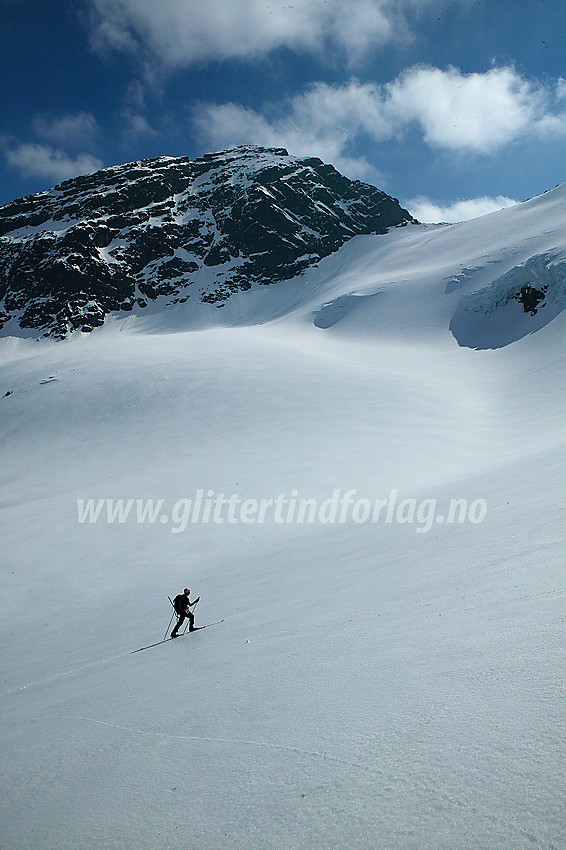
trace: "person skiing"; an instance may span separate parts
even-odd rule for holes
[[[179,629],[187,618],[189,619],[189,631],[196,630],[194,624],[194,615],[190,608],[198,603],[200,597],[190,603],[190,588],[185,588],[182,594],[177,595],[173,602],[174,609],[178,616],[177,622],[170,636],[173,638],[177,637]]]

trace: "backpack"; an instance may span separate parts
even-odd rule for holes
[[[173,607],[177,614],[181,614],[185,613],[186,607],[186,598],[184,594],[180,594],[175,597],[173,603]]]

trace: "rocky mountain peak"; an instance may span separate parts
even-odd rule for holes
[[[0,325],[4,334],[32,328],[40,335],[61,338],[76,330],[89,331],[102,324],[108,312],[141,309],[159,298],[163,307],[190,300],[223,306],[234,293],[260,286],[284,284],[358,234],[384,233],[390,228],[413,220],[395,199],[368,184],[348,179],[320,159],[291,157],[285,149],[244,146],[194,159],[165,156],[112,167],[63,182],[51,190],[16,200],[0,208]]]

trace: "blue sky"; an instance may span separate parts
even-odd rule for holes
[[[157,155],[196,155],[244,143],[285,146],[294,154],[320,156],[350,176],[371,182],[397,197],[423,220],[459,220],[535,195],[566,180],[566,63],[565,58],[566,4],[559,0],[267,0],[1,0],[2,121],[0,134],[1,202],[49,187],[63,179],[113,164]]]

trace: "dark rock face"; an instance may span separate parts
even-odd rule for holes
[[[0,330],[12,318],[10,333],[18,332],[16,327],[37,329],[38,335],[62,338],[76,329],[88,331],[102,324],[108,312],[144,307],[151,301],[163,296],[163,306],[190,299],[222,307],[234,292],[291,279],[357,234],[385,233],[390,228],[413,220],[397,201],[368,184],[350,180],[317,158],[298,159],[283,149],[243,147],[194,159],[164,157],[108,168],[94,174],[66,181],[52,190],[17,200],[0,208]]]
[[[544,300],[548,287],[549,286],[541,286],[538,288],[529,283],[525,283],[521,288],[519,292],[515,297],[523,307],[524,312],[530,312],[531,317],[532,316],[536,315],[538,307]]]

